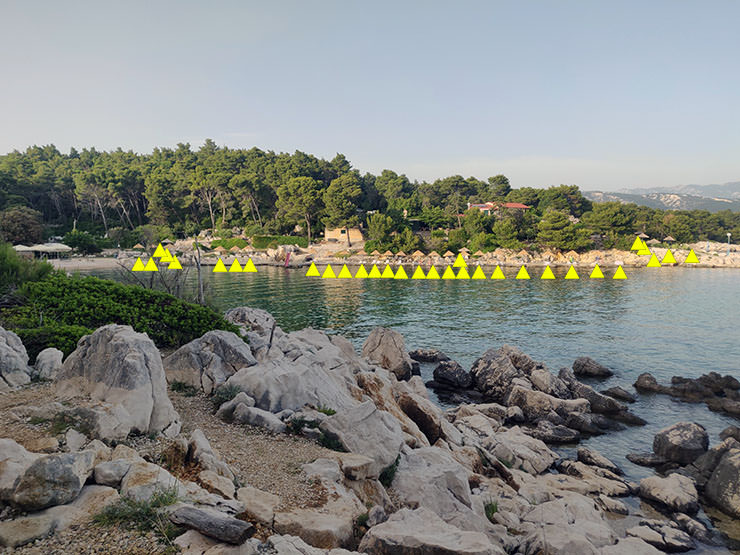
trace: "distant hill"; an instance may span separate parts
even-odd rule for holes
[[[706,210],[710,212],[717,212],[723,210],[730,210],[734,212],[740,212],[740,181],[722,184],[704,185],[681,185],[673,187],[660,187],[636,189],[626,189],[616,192],[606,192],[594,191],[584,192],[585,196],[591,200],[600,202],[613,201],[635,204],[660,209],[693,210]]]

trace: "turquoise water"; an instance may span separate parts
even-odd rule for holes
[[[710,371],[740,376],[740,270],[687,268],[627,269],[627,281],[585,279],[544,281],[537,279],[541,271],[531,271],[534,280],[514,280],[515,269],[508,269],[505,281],[334,280],[304,277],[305,271],[260,266],[258,274],[206,274],[207,293],[220,310],[247,304],[270,311],[285,330],[297,330],[308,326],[347,336],[359,350],[370,331],[377,326],[393,327],[404,335],[408,348],[437,347],[467,368],[485,350],[507,343],[516,345],[555,372],[580,356],[590,356],[615,371],[613,378],[590,383],[599,390],[618,384],[629,390],[639,374],[648,370],[665,384],[675,375],[695,377]],[[589,439],[581,444],[594,447],[620,464],[633,479],[652,474],[651,470],[632,465],[623,457],[630,452],[651,450],[653,435],[664,426],[686,419],[705,425],[715,443],[722,428],[739,421],[710,412],[703,404],[696,405],[673,401],[667,396],[641,396],[631,409],[650,424]],[[433,365],[425,365],[421,372],[425,380],[430,379]],[[112,272],[95,272],[96,276],[115,277]],[[194,271],[187,278],[194,282]]]

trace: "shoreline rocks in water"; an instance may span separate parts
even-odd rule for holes
[[[676,376],[672,377],[670,386],[659,385],[655,377],[648,373],[641,374],[637,379],[634,386],[639,392],[665,394],[689,402],[704,402],[709,409],[733,416],[740,417],[740,381],[731,375],[722,376],[714,371],[695,379],[685,378]]]
[[[622,423],[633,425],[644,425],[645,421],[629,411],[627,407],[613,398],[595,391],[592,387],[579,381],[572,370],[563,367],[557,376],[551,373],[543,363],[535,361],[518,348],[506,345],[498,349],[490,349],[475,361],[469,374],[455,361],[442,362],[434,369],[434,379],[426,384],[433,389],[445,400],[455,400],[455,396],[474,402],[493,402],[520,409],[525,422],[528,426],[525,430],[532,435],[548,443],[576,443],[585,435],[602,434],[622,427]],[[582,374],[606,376],[612,372],[586,356],[575,360],[574,365]]]
[[[156,492],[176,492],[174,504],[161,508],[161,516],[190,529],[174,542],[197,553],[215,552],[335,554],[358,549],[370,555],[392,553],[592,553],[601,555],[690,549],[708,536],[707,528],[691,517],[704,499],[732,515],[740,514],[738,474],[740,446],[729,429],[722,444],[709,449],[705,430],[691,423],[679,423],[654,441],[655,452],[675,460],[675,474],[646,478],[638,485],[625,479],[619,466],[592,449],[579,448],[576,461],[559,456],[544,443],[574,442],[586,434],[604,433],[640,420],[621,403],[579,381],[571,368],[555,374],[514,346],[487,350],[469,371],[429,350],[417,356],[438,361],[433,380],[454,394],[487,401],[462,404],[445,410],[432,403],[420,378],[411,375],[412,364],[401,334],[383,327],[372,331],[360,356],[346,339],[309,329],[286,334],[268,313],[243,307],[228,312],[250,343],[228,332],[206,334],[163,360],[146,336],[124,326],[104,326],[82,340],[57,373],[54,392],[72,406],[51,402],[43,406],[16,406],[13,411],[21,421],[45,415],[88,415],[88,420],[69,418],[70,430],[45,453],[31,452],[9,438],[0,441],[0,545],[20,546],[72,526],[72,516],[88,519],[106,505],[127,496],[145,504]],[[242,423],[268,430],[278,457],[291,447],[287,431],[322,444],[322,455],[298,466],[292,479],[316,488],[317,498],[302,506],[255,487],[249,475],[238,476],[232,459],[228,465],[200,428],[180,434],[180,417],[167,394],[165,382],[190,384],[199,403],[220,402],[206,414],[234,434],[228,443],[247,443]],[[647,520],[616,498],[639,494],[669,516]],[[136,445],[135,430],[162,444],[161,457],[146,456],[121,442]],[[628,528],[613,525],[610,513],[635,522]],[[581,361],[576,367],[603,373],[593,361]]]

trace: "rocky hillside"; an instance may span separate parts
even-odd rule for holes
[[[734,517],[740,517],[740,430],[727,429],[722,443],[710,448],[705,429],[682,422],[660,433],[653,447],[662,472],[636,483],[624,478],[618,465],[594,451],[581,448],[574,459],[561,458],[548,445],[642,423],[626,406],[632,393],[622,390],[600,393],[580,380],[609,374],[610,370],[585,356],[556,375],[516,347],[505,346],[485,352],[468,371],[435,351],[413,352],[415,359],[440,361],[432,386],[461,402],[447,411],[432,403],[401,335],[384,327],[372,331],[359,355],[346,339],[309,329],[286,334],[265,311],[240,307],[225,315],[241,332],[211,331],[163,358],[150,339],[126,326],[107,325],[84,337],[65,361],[56,351],[41,352],[33,369],[21,341],[11,332],[0,330],[0,546],[17,553],[265,553],[474,554],[535,553],[642,554],[691,550],[730,542],[700,511],[708,503]],[[731,393],[736,384],[722,382]],[[645,504],[630,502],[637,495]]]
[[[714,212],[729,210],[735,212],[740,212],[740,198],[707,197],[694,194],[671,192],[662,192],[640,193],[587,191],[583,195],[590,200],[597,202],[610,202],[631,203],[656,209],[691,210],[703,210]]]

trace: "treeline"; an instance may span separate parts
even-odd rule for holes
[[[593,246],[592,236],[598,235],[603,246],[625,246],[632,234],[642,231],[657,239],[671,234],[679,243],[707,239],[725,241],[727,232],[740,237],[740,214],[730,212],[668,211],[615,203],[590,203],[575,186],[562,185],[541,190],[529,187],[513,189],[505,176],[497,175],[484,180],[456,175],[429,182],[411,181],[405,176],[386,169],[379,175],[358,172],[341,153],[328,161],[298,151],[292,154],[219,147],[209,139],[198,151],[183,143],[174,148],[157,148],[149,155],[124,151],[100,152],[93,148],[61,154],[53,145],[0,155],[0,233],[8,242],[38,242],[44,237],[67,234],[67,241],[84,250],[88,243],[116,246],[194,235],[204,229],[214,229],[217,236],[230,237],[233,226],[245,230],[246,235],[301,235],[311,240],[319,227],[350,227],[363,223],[367,228],[371,247],[411,250],[469,247],[474,250],[489,250],[498,247],[543,246],[581,250]],[[532,207],[528,210],[502,210],[496,217],[466,210],[468,202],[518,202]],[[421,228],[431,230],[425,241],[414,230]]]

